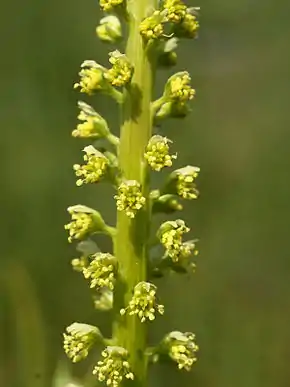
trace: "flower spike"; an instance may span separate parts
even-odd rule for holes
[[[113,15],[110,15],[105,17],[100,20],[100,24],[96,27],[96,33],[100,40],[101,40],[105,42],[114,43],[119,40],[122,36],[121,24],[119,19],[118,17]]]

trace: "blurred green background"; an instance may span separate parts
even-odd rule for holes
[[[186,207],[185,218],[200,241],[197,272],[192,279],[175,276],[159,283],[167,313],[152,326],[152,340],[158,340],[167,332],[175,329],[195,331],[201,349],[198,362],[192,373],[182,373],[167,365],[160,365],[153,369],[149,386],[157,387],[181,385],[185,387],[288,387],[290,383],[290,301],[289,217],[290,213],[289,149],[290,29],[289,19],[290,5],[289,0],[234,0],[205,0],[199,4],[202,9],[200,38],[195,42],[186,42],[179,48],[178,70],[190,70],[197,93],[192,115],[183,121],[173,121],[162,127],[162,133],[172,139],[179,154],[178,167],[192,163],[202,168],[199,180],[200,198]],[[70,374],[82,379],[89,364],[71,366],[63,355],[61,333],[73,320],[97,324],[105,331],[109,331],[109,316],[98,313],[93,308],[87,285],[79,275],[71,270],[70,261],[77,254],[69,244],[63,226],[67,221],[66,207],[82,202],[100,209],[109,223],[114,221],[114,209],[108,188],[76,188],[71,165],[79,160],[83,143],[69,136],[76,123],[78,93],[71,88],[83,59],[94,59],[106,65],[108,47],[98,42],[93,32],[100,15],[97,0],[52,0],[48,2],[32,0],[10,2],[1,2],[1,69],[0,152],[2,160],[1,197],[0,348],[0,387],[69,387]],[[108,99],[94,96],[93,105],[117,130],[117,110]],[[168,74],[159,72],[157,79],[160,92]],[[107,248],[107,241],[100,241],[101,247]]]

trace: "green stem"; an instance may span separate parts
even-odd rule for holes
[[[131,85],[125,92],[125,99],[122,108],[122,122],[119,152],[119,165],[125,179],[138,181],[142,186],[143,194],[149,204],[137,214],[136,218],[130,219],[122,212],[118,212],[117,223],[117,234],[115,240],[114,247],[119,266],[119,277],[114,296],[114,310],[113,337],[116,343],[129,351],[130,361],[135,378],[135,386],[144,387],[146,383],[147,363],[145,354],[146,346],[146,323],[141,323],[137,316],[120,316],[120,309],[127,306],[132,296],[133,289],[136,284],[147,279],[146,269],[147,265],[147,246],[149,234],[150,215],[151,211],[149,203],[149,178],[147,168],[144,163],[144,150],[152,134],[152,125],[151,106],[154,69],[154,64],[146,52],[139,31],[139,25],[146,16],[148,11],[158,4],[156,0],[127,0],[127,8],[129,19],[129,34],[126,51],[126,55],[134,66],[134,73]]]

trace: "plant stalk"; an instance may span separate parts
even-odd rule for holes
[[[117,232],[114,244],[114,252],[119,265],[119,277],[115,288],[114,305],[113,338],[117,345],[121,346],[128,350],[130,355],[130,364],[135,377],[134,386],[142,387],[146,386],[147,362],[145,354],[146,346],[146,323],[141,323],[139,317],[127,315],[120,316],[120,309],[127,306],[132,297],[132,291],[136,284],[147,279],[147,248],[149,232],[151,211],[149,203],[149,180],[148,171],[144,159],[145,148],[152,134],[152,127],[151,106],[154,71],[155,66],[144,46],[139,30],[140,23],[147,15],[147,11],[156,6],[156,0],[127,0],[127,9],[129,16],[129,33],[126,50],[126,55],[134,66],[134,73],[131,84],[124,94],[124,102],[122,106],[122,120],[119,153],[119,165],[126,180],[136,180],[142,185],[142,191],[147,203],[143,209],[139,211],[134,219],[128,218],[124,212],[118,212],[117,219]]]

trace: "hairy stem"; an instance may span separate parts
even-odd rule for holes
[[[156,5],[156,0],[127,0],[127,9],[129,16],[129,34],[126,51],[126,55],[134,66],[134,75],[130,86],[125,93],[125,100],[122,106],[122,122],[119,155],[120,167],[125,178],[129,180],[137,180],[142,186],[143,194],[148,204],[132,219],[128,218],[124,212],[119,212],[117,220],[117,234],[115,240],[115,252],[119,265],[119,279],[116,287],[114,299],[114,311],[113,336],[116,343],[129,351],[132,370],[135,376],[135,385],[139,387],[146,385],[147,363],[145,356],[146,342],[146,323],[141,323],[137,316],[120,316],[120,309],[127,305],[131,299],[134,286],[141,281],[146,281],[147,249],[150,219],[149,192],[149,180],[147,168],[144,162],[144,151],[152,132],[151,106],[154,65],[145,50],[139,31],[140,22],[147,16],[147,11]]]

